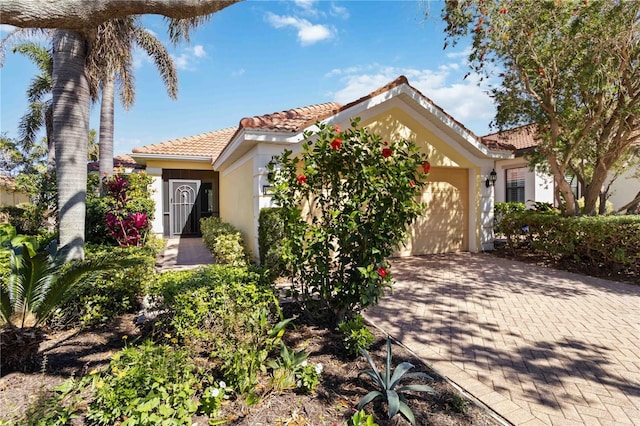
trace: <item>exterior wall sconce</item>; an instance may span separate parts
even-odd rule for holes
[[[276,164],[274,157],[272,155],[272,157],[268,164],[267,163],[267,168],[269,171],[267,174],[267,178],[269,183],[267,185],[263,185],[262,188],[263,195],[270,195],[272,194],[271,189],[272,187],[271,182],[275,176],[274,168]]]
[[[495,183],[497,179],[497,173],[494,168],[492,170],[489,175],[485,182],[486,187],[488,188],[495,185]]]

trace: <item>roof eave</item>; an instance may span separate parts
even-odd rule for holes
[[[140,153],[134,153],[129,154],[134,160],[140,164],[146,165],[147,160],[158,160],[181,161],[191,161],[204,162],[211,163],[212,156],[185,155],[171,154],[162,154]]]

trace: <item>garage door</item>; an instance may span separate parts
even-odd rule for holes
[[[453,168],[440,168],[432,167],[424,192],[422,196],[422,201],[426,206],[424,214],[417,219],[410,229],[410,236],[405,245],[397,254],[403,256],[464,251],[468,251],[468,216],[469,182],[467,169]]]

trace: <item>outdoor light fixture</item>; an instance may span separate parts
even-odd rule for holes
[[[497,174],[494,168],[492,170],[489,175],[485,182],[486,187],[489,188],[490,186],[494,186],[497,179]]]
[[[275,159],[272,155],[271,159],[267,165],[267,169],[270,171],[267,173],[267,177],[269,184],[265,185],[263,185],[262,189],[263,195],[268,195],[272,194],[271,189],[272,187],[271,182],[275,176],[274,168],[276,164]]]

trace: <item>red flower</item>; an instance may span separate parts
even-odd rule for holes
[[[337,138],[333,140],[331,144],[331,148],[335,150],[339,150],[340,149],[342,144],[342,140],[338,138]]]
[[[387,270],[383,267],[382,266],[378,268],[377,272],[379,276],[383,279],[387,276]]]
[[[504,7],[500,9],[499,12],[501,14],[506,14],[507,12],[507,8]]]
[[[386,158],[392,155],[392,150],[389,148],[383,148],[382,151],[382,155],[385,159]]]
[[[410,180],[409,183],[412,188],[415,187],[415,182],[414,180]]]
[[[422,166],[423,166],[423,170],[425,174],[428,173],[429,173],[431,166],[429,162],[427,161],[425,162],[424,162]]]
[[[387,141],[383,141],[383,145],[386,146],[388,145],[388,142]]]
[[[307,181],[307,177],[304,175],[299,175],[297,178],[297,182],[302,185],[303,183],[304,185]]]
[[[147,216],[145,213],[137,212],[133,214],[131,218],[135,227],[136,228],[141,229],[146,227],[148,222],[147,220]]]
[[[334,126],[334,130],[337,134],[338,133],[341,131],[338,125],[334,125],[333,128]]]

